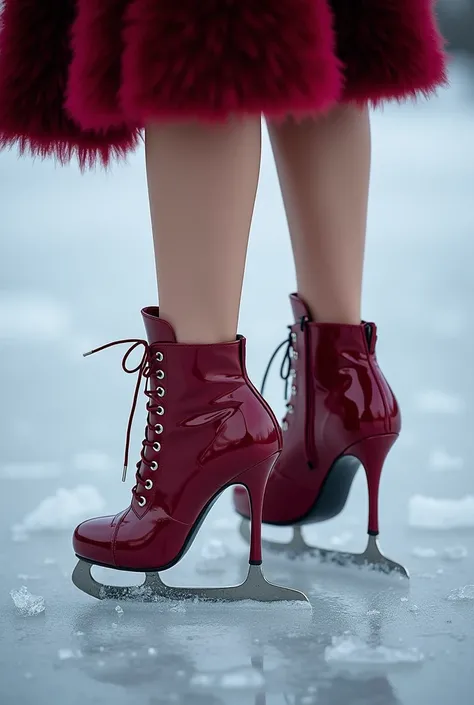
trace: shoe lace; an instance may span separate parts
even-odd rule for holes
[[[144,483],[139,471],[142,463],[150,468],[151,462],[145,456],[146,448],[154,446],[152,442],[148,440],[149,435],[148,430],[152,430],[150,419],[150,414],[156,412],[160,407],[156,390],[149,389],[148,385],[152,370],[153,358],[152,348],[147,341],[139,339],[125,339],[108,343],[85,353],[84,358],[117,345],[132,344],[122,358],[122,369],[128,374],[134,374],[138,372],[127,428],[122,478],[122,482],[126,481],[128,465],[131,434],[140,388],[143,378],[146,380],[144,393],[149,399],[146,406],[148,414],[147,421],[147,427],[140,455],[140,461],[136,464],[137,470],[135,475],[136,484],[131,491],[136,494],[138,483]],[[143,354],[139,363],[134,367],[128,367],[127,363],[131,354],[141,346],[143,347]]]
[[[284,391],[284,398],[287,403],[286,406],[289,407],[288,396],[289,378],[290,378],[292,366],[292,361],[291,352],[293,348],[292,331],[293,326],[288,325],[289,332],[287,337],[279,344],[273,353],[266,368],[262,382],[260,392],[263,395],[268,376],[273,363],[280,350],[286,345],[286,348],[280,368],[280,378],[285,382]],[[305,325],[309,319],[306,315],[300,318],[300,323],[301,331],[303,331]]]
[[[273,353],[266,368],[262,382],[260,392],[263,395],[270,370],[275,359],[282,348],[286,345],[286,348],[280,368],[280,377],[285,384],[284,398],[286,402],[288,398],[288,381],[290,376],[291,366],[291,351],[292,347],[291,326],[287,326],[290,330],[288,337],[279,344]]]

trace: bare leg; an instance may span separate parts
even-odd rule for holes
[[[342,105],[326,116],[298,124],[291,120],[279,125],[270,123],[269,128],[290,230],[297,277],[298,292],[308,305],[315,321],[323,322],[359,324],[361,319],[361,295],[370,170],[371,139],[368,109]]]
[[[160,314],[174,326],[179,342],[198,343],[214,343],[235,340],[248,240],[259,174],[261,147],[261,123],[259,117],[213,126],[194,124],[150,125],[146,131],[146,152],[149,193],[157,268]]]

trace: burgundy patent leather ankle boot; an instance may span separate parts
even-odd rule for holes
[[[74,550],[80,560],[72,576],[76,585],[93,596],[101,598],[141,597],[149,600],[157,596],[214,599],[247,599],[270,600],[306,599],[301,593],[270,585],[261,575],[261,519],[264,491],[268,477],[281,451],[281,433],[275,418],[269,407],[249,381],[245,366],[245,339],[241,337],[233,342],[218,344],[178,344],[172,327],[159,317],[158,309],[151,307],[142,311],[148,340],[126,340],[108,344],[92,352],[122,343],[131,345],[122,362],[125,372],[139,372],[128,430],[124,469],[125,480],[131,426],[141,380],[146,377],[147,425],[130,506],[116,515],[88,520],[78,526],[73,538]],[[217,589],[172,589],[163,583],[157,573],[173,567],[187,551],[208,511],[224,489],[235,484],[243,484],[251,497],[252,519],[249,578],[241,587]],[[91,577],[91,564],[123,570],[146,572],[147,578],[140,590],[100,585]],[[144,348],[140,366],[130,369],[127,365],[130,354],[139,347]]]
[[[295,322],[290,328],[286,354],[287,370],[282,364],[282,376],[291,388],[285,417],[282,423],[284,435],[284,448],[267,485],[264,504],[263,521],[268,524],[297,527],[291,544],[263,543],[276,552],[292,554],[311,552],[326,560],[365,563],[407,574],[403,567],[385,558],[380,552],[376,538],[379,532],[378,515],[378,495],[380,478],[385,458],[398,436],[402,424],[397,401],[378,365],[375,352],[377,335],[375,323],[348,325],[313,322],[306,306],[297,294],[290,296]],[[365,469],[369,491],[368,546],[363,554],[347,554],[308,547],[302,538],[301,525],[323,521],[339,514],[345,506],[354,477],[361,463]],[[244,517],[249,517],[249,504],[244,493],[237,487],[234,493],[235,509]],[[247,530],[245,522],[240,530],[245,537]]]

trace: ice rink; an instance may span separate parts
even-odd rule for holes
[[[405,428],[385,467],[381,493],[381,543],[388,556],[406,564],[413,576],[409,582],[352,568],[340,568],[267,556],[264,565],[268,578],[307,591],[313,611],[296,606],[98,603],[74,588],[69,577],[75,564],[70,535],[76,522],[98,513],[117,512],[129,502],[129,485],[121,485],[122,452],[135,379],[122,373],[120,348],[83,360],[82,353],[109,341],[143,336],[139,308],[157,303],[142,150],[127,165],[81,177],[76,168],[17,159],[16,153],[0,153],[0,348],[1,352],[0,513],[0,702],[4,705],[103,705],[416,705],[420,703],[472,705],[474,650],[474,418],[471,406],[474,393],[474,82],[461,60],[453,67],[451,88],[426,104],[389,107],[373,116],[374,155],[363,316],[379,324],[379,362],[400,400]],[[294,290],[294,275],[285,220],[269,146],[265,140],[263,165],[246,275],[240,330],[248,338],[250,375],[258,385],[271,353],[285,336],[290,313],[287,295]],[[165,576],[171,584],[230,584],[245,576],[247,555],[227,493],[215,505],[189,554]],[[357,550],[365,545],[367,499],[363,475],[358,473],[347,507],[339,518],[307,530],[306,537],[314,544]],[[266,397],[283,416],[283,386],[275,364]],[[29,601],[31,615],[20,613],[22,594],[10,595],[23,587],[42,600]],[[138,454],[145,420],[143,403],[134,428],[134,450]],[[285,540],[290,533],[283,529],[264,534]]]

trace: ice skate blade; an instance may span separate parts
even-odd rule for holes
[[[262,602],[292,601],[309,602],[305,594],[296,590],[271,584],[264,577],[260,566],[250,565],[248,574],[246,579],[241,585],[217,588],[198,587],[194,588],[180,588],[166,585],[161,579],[159,573],[146,573],[146,579],[142,585],[135,587],[124,587],[103,585],[94,579],[91,572],[93,565],[80,558],[72,574],[72,580],[75,586],[87,594],[101,600],[132,600],[142,602],[152,602],[160,599],[200,601],[241,601],[248,600]]]
[[[262,539],[262,548],[266,551],[293,559],[309,556],[315,558],[324,563],[332,563],[343,566],[354,565],[362,566],[385,573],[397,573],[405,578],[409,578],[409,572],[404,566],[385,557],[380,550],[377,537],[369,535],[366,549],[363,553],[358,554],[314,547],[308,545],[304,539],[300,527],[296,525],[293,529],[293,536],[290,542],[284,543]],[[250,537],[250,526],[248,520],[242,519],[240,527],[240,535],[248,544]]]

